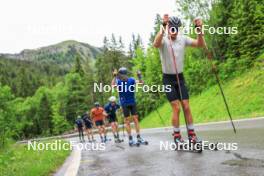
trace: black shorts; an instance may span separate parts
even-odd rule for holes
[[[103,126],[104,124],[103,120],[97,120],[99,121],[95,121],[95,125],[98,126]]]
[[[132,105],[130,105],[122,106],[123,112],[125,118],[130,116],[130,114],[133,115],[137,115],[136,104]]]
[[[90,123],[85,123],[85,124],[86,129],[90,129],[94,126]]]
[[[117,122],[117,120],[116,116],[109,116],[108,119],[109,123],[116,122]]]
[[[167,92],[166,93],[167,99],[171,102],[176,100],[180,100],[180,95],[179,88],[176,77],[176,74],[163,74],[163,83],[165,86],[170,85],[171,87],[171,91]],[[185,80],[183,75],[181,72],[179,75],[180,88],[182,95],[182,100],[190,99],[189,98],[188,90],[185,84]]]

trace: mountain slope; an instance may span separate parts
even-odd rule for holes
[[[228,102],[231,113],[234,119],[249,117],[255,117],[264,115],[264,93],[263,89],[264,81],[264,70],[254,68],[243,74],[238,77],[227,82],[224,82],[223,87],[226,98]],[[229,120],[221,94],[217,85],[216,85],[203,92],[199,95],[190,98],[191,109],[193,114],[195,124],[196,123]],[[156,112],[154,111],[144,118],[141,122],[141,127],[146,128],[157,127],[161,127],[163,126],[162,122]],[[165,122],[166,126],[171,126],[171,107],[168,102],[157,108],[162,117]],[[181,123],[183,126],[184,122],[183,112],[181,112]]]
[[[11,59],[25,60],[32,61],[42,61],[46,62],[49,61],[60,64],[70,64],[74,62],[74,59],[77,53],[81,55],[83,59],[93,59],[101,52],[101,48],[95,47],[90,45],[86,43],[78,42],[73,40],[69,40],[60,43],[48,46],[35,49],[26,49],[16,54],[0,54],[0,56]]]

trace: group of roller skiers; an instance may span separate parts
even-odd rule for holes
[[[120,107],[120,106],[116,101],[116,100],[115,96],[111,96],[109,99],[109,103],[106,104],[104,108],[100,106],[99,102],[95,102],[94,107],[95,108],[92,108],[90,112],[87,112],[81,116],[78,116],[78,117],[75,122],[77,128],[79,132],[79,137],[80,141],[84,141],[83,129],[85,129],[88,139],[89,142],[93,142],[95,141],[92,128],[95,127],[98,129],[98,133],[100,136],[101,142],[105,142],[108,140],[107,137],[107,131],[105,126],[107,120],[110,125],[111,125],[113,134],[115,139],[115,142],[121,142],[121,140],[119,137],[118,128],[118,124],[116,112]]]
[[[179,123],[179,118],[180,108],[182,107],[184,113],[188,135],[189,142],[195,143],[199,141],[194,130],[193,120],[189,104],[189,96],[183,73],[184,63],[184,51],[187,46],[198,47],[204,47],[204,39],[202,33],[197,34],[197,38],[193,39],[180,33],[179,28],[181,25],[181,20],[177,17],[170,17],[166,14],[163,18],[163,28],[160,28],[160,32],[156,35],[153,46],[159,49],[163,75],[163,85],[171,85],[171,91],[167,92],[166,93],[167,98],[171,105],[172,109],[173,138],[175,143],[184,142],[180,132]],[[130,89],[121,89],[124,91],[118,91],[119,95],[119,100],[118,104],[115,97],[110,97],[109,102],[104,108],[99,106],[99,102],[95,103],[95,107],[91,110],[90,115],[87,112],[82,118],[87,130],[89,141],[93,141],[93,134],[91,129],[93,124],[97,127],[102,142],[107,141],[106,132],[104,124],[105,117],[109,119],[115,139],[115,141],[120,142],[118,131],[118,126],[116,112],[121,106],[123,112],[126,129],[129,139],[129,146],[135,143],[132,136],[129,117],[132,116],[134,122],[136,133],[137,142],[140,143],[145,142],[140,135],[140,129],[136,105],[135,95],[135,91]],[[128,71],[125,67],[121,67],[119,70],[114,72],[114,78],[112,81],[112,86],[118,89],[127,87],[138,84],[142,84],[141,80],[137,80],[128,76]],[[194,21],[196,27],[202,28],[202,22],[199,18]],[[76,122],[77,125],[78,118]]]

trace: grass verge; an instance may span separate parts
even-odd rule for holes
[[[69,150],[58,150],[54,151],[50,150],[36,150],[38,151],[28,150],[27,144],[12,144],[0,150],[0,175],[9,176],[45,176],[50,175],[56,171],[63,163],[71,151]],[[67,141],[62,141],[63,144]],[[46,141],[49,142],[54,142],[52,141]]]

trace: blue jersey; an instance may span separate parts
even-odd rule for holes
[[[75,122],[75,124],[76,124],[78,128],[82,128],[83,126],[83,120],[81,118],[77,118]]]
[[[119,79],[116,80],[116,82],[118,89],[120,101],[121,106],[134,105],[136,104],[135,97],[135,91],[136,81],[133,77],[129,78],[125,81],[123,81]]]
[[[107,103],[109,104],[106,104],[104,108],[107,114],[109,114],[109,116],[114,117],[116,116],[116,112],[118,108],[119,110],[120,106],[120,105],[116,103],[113,105],[111,103]]]
[[[88,126],[92,124],[93,124],[93,123],[89,115],[90,114],[84,114],[82,117],[82,119],[86,126]]]

